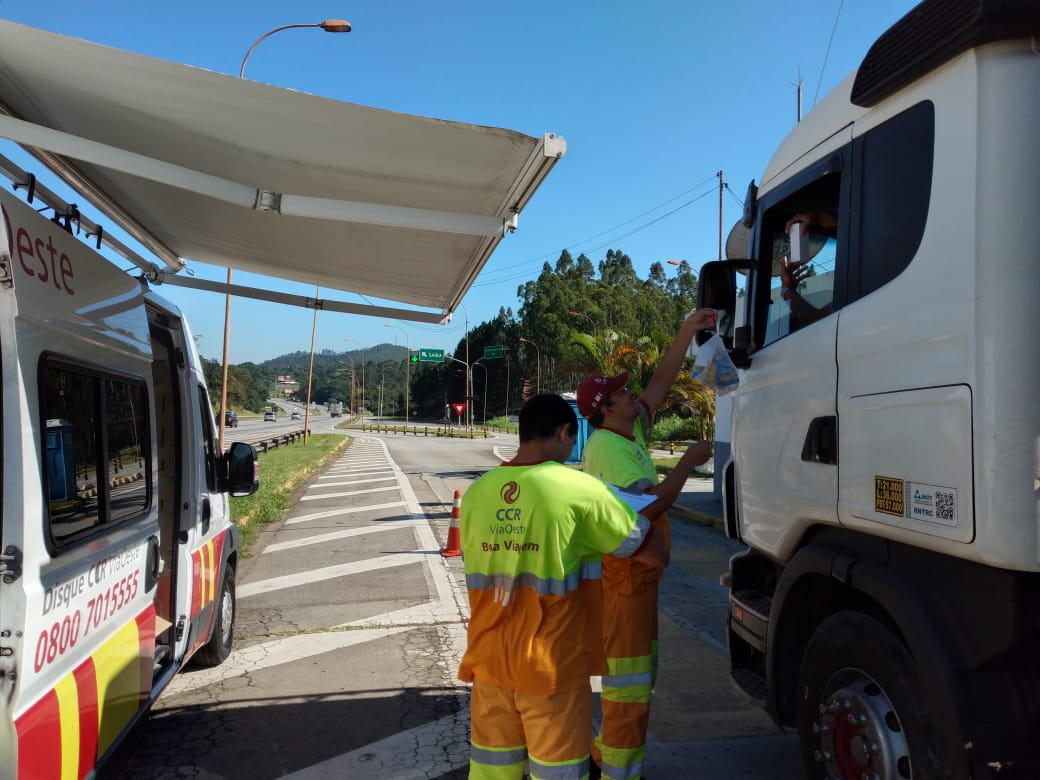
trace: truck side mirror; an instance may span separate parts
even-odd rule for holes
[[[713,308],[719,312],[718,329],[719,334],[728,348],[732,347],[732,333],[736,304],[736,282],[734,265],[727,261],[713,261],[702,266],[697,285],[696,308]],[[695,340],[699,347],[713,335],[713,330],[700,330],[695,335]]]
[[[735,365],[739,368],[746,368],[750,366],[748,351],[750,344],[750,329],[746,326],[736,327],[736,308],[738,303],[736,275],[738,271],[745,272],[754,265],[754,261],[743,259],[731,259],[723,261],[713,261],[705,264],[701,270],[698,283],[696,302],[697,308],[705,307],[714,308],[719,312],[718,331]],[[701,330],[695,334],[695,341],[699,346],[706,342],[713,334],[713,330]]]
[[[260,488],[258,454],[256,449],[253,445],[241,442],[234,442],[222,458],[222,466],[221,471],[227,476],[223,481],[222,489],[234,497],[242,497],[254,494]]]

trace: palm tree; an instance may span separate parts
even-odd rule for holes
[[[580,333],[573,335],[568,342],[564,362],[561,366],[564,370],[583,375],[598,373],[610,375],[626,371],[630,374],[629,383],[633,390],[640,392],[647,386],[658,363],[671,342],[671,336],[660,331],[633,341],[614,331],[606,331],[597,339],[588,334]],[[658,413],[665,410],[684,410],[692,416],[701,438],[706,438],[713,424],[715,408],[714,393],[710,388],[692,378],[686,369],[679,373],[659,407],[650,411],[655,419]]]

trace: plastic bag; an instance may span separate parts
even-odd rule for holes
[[[691,374],[692,378],[712,388],[718,396],[725,395],[737,387],[739,380],[736,368],[730,357],[722,339],[716,333],[698,349]]]

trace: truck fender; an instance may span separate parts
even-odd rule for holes
[[[953,670],[959,657],[955,632],[938,617],[941,611],[929,609],[930,596],[886,566],[887,541],[874,537],[852,537],[856,545],[838,546],[810,544],[800,549],[786,566],[775,590],[766,653],[772,661],[767,671],[770,676],[768,710],[785,723],[793,721],[799,663],[790,662],[792,658],[800,659],[804,646],[815,627],[827,616],[843,609],[863,611],[889,624],[902,639],[917,662],[922,673],[921,683],[935,708],[946,713],[961,739],[948,747],[954,754],[964,750],[967,734],[966,704],[958,693]]]

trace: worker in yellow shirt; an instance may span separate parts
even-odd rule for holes
[[[602,724],[592,744],[593,778],[602,775],[617,780],[638,780],[642,775],[652,690],[658,667],[658,583],[664,571],[634,560],[607,555],[603,560],[604,640],[608,669],[601,686]],[[585,445],[582,460],[585,472],[629,492],[652,492],[666,508],[673,504],[693,469],[711,458],[711,442],[700,442],[689,447],[671,473],[660,484],[648,450],[653,411],[662,403],[683,365],[687,349],[696,332],[714,325],[718,318],[714,309],[700,309],[687,317],[640,396],[628,388],[628,374],[588,377],[577,389],[577,407],[595,429]],[[652,521],[670,552],[670,533],[666,512],[662,512]]]
[[[519,413],[519,446],[515,459],[488,472],[469,487],[461,503],[461,540],[471,612],[467,645],[458,678],[472,683],[470,779],[476,780],[521,780],[527,767],[532,780],[587,777],[590,769],[589,741],[592,725],[590,675],[604,673],[599,577],[602,553],[639,561],[645,568],[661,571],[667,562],[661,536],[652,529],[651,520],[667,506],[658,500],[637,513],[599,480],[563,465],[576,441],[577,419],[569,404],[557,395],[540,395],[528,400]]]

